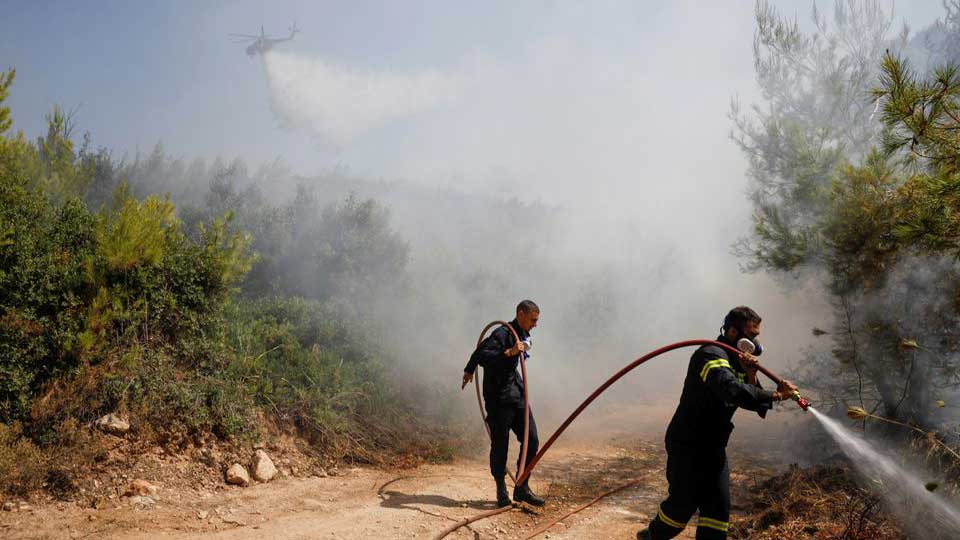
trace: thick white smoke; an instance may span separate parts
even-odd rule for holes
[[[743,193],[745,163],[727,136],[731,124],[725,115],[731,94],[743,90],[752,71],[750,63],[729,61],[751,53],[748,41],[734,49],[693,47],[693,42],[716,28],[717,18],[750,29],[751,19],[718,9],[688,21],[683,7],[657,16],[684,24],[637,26],[631,10],[621,6],[595,23],[606,28],[613,19],[617,30],[594,34],[582,26],[590,11],[573,8],[550,15],[554,25],[571,31],[536,33],[504,54],[478,49],[451,60],[425,60],[419,68],[370,68],[305,53],[271,52],[264,59],[272,110],[283,125],[312,135],[351,167],[361,167],[361,176],[409,180],[395,184],[343,180],[350,189],[388,205],[396,231],[410,242],[410,302],[386,299],[376,311],[390,335],[391,351],[403,357],[408,373],[437,380],[438,387],[458,388],[462,369],[485,322],[510,318],[518,300],[530,297],[542,306],[541,326],[533,333],[537,351],[530,367],[532,397],[544,426],[562,417],[605,378],[641,354],[672,341],[715,337],[724,314],[734,305],[749,304],[764,316],[765,364],[780,371],[810,336],[814,298],[786,297],[767,276],[742,274],[729,244],[749,230],[750,206]],[[605,403],[677,401],[690,351],[682,351],[646,366],[605,395]],[[696,53],[695,60],[678,64],[675,54],[651,53],[650,44],[671,40]],[[460,396],[473,408],[469,392]]]
[[[263,58],[269,86],[272,110],[283,126],[290,128],[304,128],[313,132],[322,143],[334,146],[344,145],[372,129],[453,99],[457,94],[460,84],[457,77],[435,71],[424,70],[410,73],[365,71],[337,65],[322,59],[281,52],[271,52]]]

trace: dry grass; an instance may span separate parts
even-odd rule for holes
[[[20,424],[0,424],[0,493],[24,498],[41,489],[54,498],[60,500],[72,499],[78,490],[75,479],[105,454],[101,440],[88,426],[80,425],[74,420],[68,420],[57,427],[58,439],[55,443],[42,448],[24,435]]]
[[[9,425],[0,423],[0,493],[7,493],[18,496],[22,496],[41,487],[48,469],[48,459],[39,447],[27,438],[23,436],[20,424],[16,423]]]
[[[848,469],[838,466],[819,466],[803,470],[793,465],[786,473],[771,478],[751,489],[753,513],[734,522],[730,537],[752,540],[808,539],[813,540],[902,540],[906,537],[895,524],[885,516],[878,496],[858,486]]]

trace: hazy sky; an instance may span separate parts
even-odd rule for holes
[[[177,157],[243,156],[252,166],[279,157],[299,173],[308,175],[340,165],[365,175],[468,186],[497,186],[509,194],[555,202],[613,199],[642,185],[645,196],[672,204],[688,194],[668,185],[670,176],[742,170],[740,155],[726,137],[730,126],[725,116],[730,96],[752,97],[754,91],[752,58],[753,2],[505,2],[187,2],[45,2],[4,0],[0,22],[0,67],[14,66],[19,74],[10,99],[16,127],[32,137],[43,131],[43,116],[55,103],[77,111],[78,128],[120,155],[150,150],[159,139]],[[323,137],[305,127],[283,127],[272,109],[265,68],[228,37],[229,32],[256,33],[261,23],[269,35],[284,35],[292,21],[303,30],[296,40],[276,48],[289,61],[316,62],[325,70],[313,76],[319,105],[342,111],[362,84],[392,76],[399,84],[422,73],[450,83],[442,99],[384,115],[385,121],[354,122],[350,116],[338,120],[352,125],[348,136]],[[943,10],[937,0],[896,4],[896,13],[917,29],[931,23]],[[776,5],[806,21],[812,2],[779,1]],[[322,83],[329,71],[354,77],[337,89]],[[725,177],[705,187],[723,187],[731,182]],[[395,98],[409,103],[409,91]]]

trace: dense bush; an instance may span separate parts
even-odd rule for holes
[[[120,192],[115,210],[92,214],[80,200],[71,198],[60,204],[53,203],[42,190],[15,185],[6,174],[0,180],[0,219],[7,234],[0,255],[0,352],[0,421],[25,420],[31,397],[51,378],[74,372],[82,366],[96,364],[134,343],[154,342],[167,343],[196,336],[215,321],[228,293],[252,263],[245,236],[227,234],[222,220],[203,230],[201,243],[190,242],[183,233],[171,202],[152,196],[140,201]]]
[[[425,424],[412,405],[419,387],[394,383],[395,372],[369,321],[358,316],[376,288],[402,288],[408,247],[390,227],[388,210],[374,200],[351,197],[322,209],[310,191],[302,188],[289,205],[269,205],[255,186],[237,190],[231,176],[248,176],[242,163],[185,166],[166,157],[160,147],[145,160],[114,162],[108,149],[91,150],[89,135],[78,150],[72,140],[73,119],[58,108],[48,117],[47,135],[31,142],[20,134],[9,137],[9,109],[2,107],[14,75],[0,74],[0,491],[22,494],[45,484],[50,489],[69,489],[72,468],[97,453],[90,426],[101,415],[115,411],[130,417],[133,438],[175,446],[216,437],[241,441],[260,436],[266,418],[277,428],[303,435],[329,456],[374,462],[407,451],[426,458],[450,455],[444,438],[419,444]],[[160,186],[176,186],[198,176],[210,178],[207,195],[195,188],[159,195]],[[173,197],[194,203],[178,210]]]

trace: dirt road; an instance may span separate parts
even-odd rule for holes
[[[493,485],[484,459],[478,458],[402,471],[354,468],[332,477],[286,478],[245,488],[227,488],[218,492],[160,490],[157,506],[138,508],[126,499],[103,509],[88,509],[64,504],[0,514],[0,536],[11,539],[97,538],[123,540],[166,538],[183,540],[199,538],[238,539],[428,539],[452,522],[493,507]],[[646,523],[665,492],[664,457],[659,435],[642,438],[609,437],[589,443],[563,443],[553,449],[534,475],[531,486],[549,502],[542,510],[514,510],[460,530],[448,539],[521,538],[544,521],[633,478],[643,478],[641,485],[614,495],[548,531],[550,539],[629,539]],[[748,469],[755,475],[757,466],[732,458],[733,484],[746,484],[742,471]],[[680,538],[694,538],[692,526]]]

